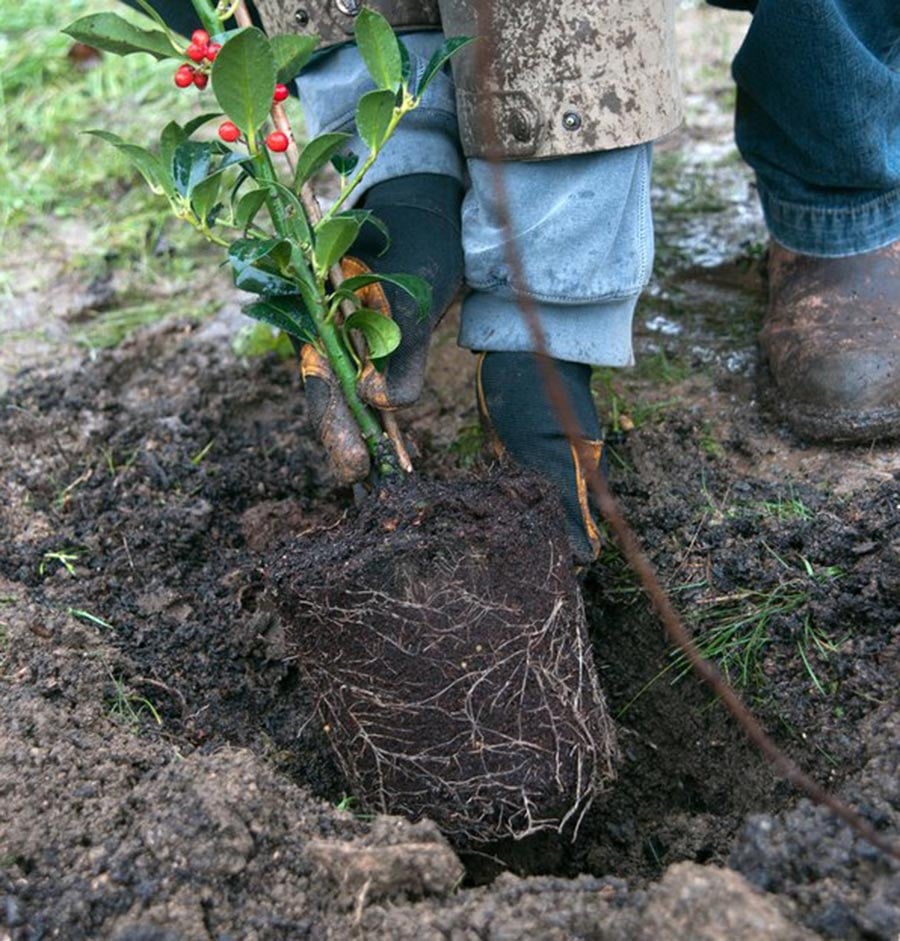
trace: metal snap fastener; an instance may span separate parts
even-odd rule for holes
[[[355,16],[360,12],[362,5],[361,0],[335,0],[338,10],[342,13],[348,16]]]
[[[563,115],[562,122],[565,129],[569,131],[574,131],[579,129],[582,125],[582,118],[577,112],[569,111]]]
[[[301,27],[305,27],[309,24],[310,16],[307,10],[299,7],[294,14],[294,21]]]
[[[515,140],[523,143],[527,142],[531,139],[533,132],[531,123],[527,115],[522,110],[515,110],[510,115],[508,124],[510,132]]]

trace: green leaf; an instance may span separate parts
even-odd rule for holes
[[[211,214],[216,205],[221,187],[222,178],[221,173],[216,173],[199,182],[191,191],[191,202],[192,208],[197,217],[208,224],[211,224]]]
[[[353,209],[349,210],[345,210],[337,214],[337,218],[348,217],[356,219],[360,224],[361,229],[364,224],[371,224],[379,231],[384,238],[385,243],[384,246],[378,253],[380,255],[384,254],[390,246],[391,242],[389,231],[385,223],[370,210]]]
[[[297,289],[292,282],[281,274],[279,269],[290,262],[290,244],[282,239],[238,239],[229,246],[229,261],[234,273],[235,285],[243,290],[264,295],[284,295],[296,293]]]
[[[348,176],[355,168],[359,162],[359,158],[357,154],[350,152],[344,155],[338,154],[331,156],[331,162],[336,171],[342,176]]]
[[[439,49],[434,52],[427,65],[419,81],[415,94],[420,96],[443,67],[457,51],[475,40],[471,37],[454,37],[445,41]]]
[[[171,173],[172,172],[173,160],[175,151],[178,146],[187,139],[187,135],[184,129],[175,121],[171,121],[164,127],[160,137],[160,159],[163,167]]]
[[[335,132],[321,135],[308,142],[300,154],[296,168],[295,181],[295,187],[298,191],[302,185],[319,171],[345,143],[353,135]]]
[[[176,190],[182,197],[189,197],[196,185],[208,175],[212,159],[213,151],[211,143],[184,140],[175,147],[172,159],[172,172]]]
[[[234,210],[234,223],[237,228],[244,229],[248,228],[267,200],[267,190],[260,188],[243,193]]]
[[[87,133],[113,145],[128,158],[134,167],[138,170],[155,193],[174,196],[174,187],[170,176],[162,165],[158,157],[144,148],[126,142],[116,134],[101,130],[92,130]]]
[[[232,349],[237,356],[248,358],[258,358],[274,352],[280,360],[288,360],[295,356],[294,348],[287,334],[278,328],[273,328],[268,324],[261,322],[247,324],[240,328],[231,343]]]
[[[301,243],[308,244],[312,241],[312,237],[305,211],[296,194],[283,184],[276,180],[260,179],[258,183],[271,191],[273,199],[280,199],[283,205],[287,207],[286,221],[291,228],[291,234]]]
[[[190,137],[201,127],[210,121],[221,117],[222,113],[217,111],[205,113],[194,118],[185,123],[183,130],[186,137]]]
[[[359,100],[356,112],[356,125],[360,136],[370,151],[380,148],[387,138],[389,126],[394,115],[396,96],[393,91],[371,91],[362,96]]]
[[[401,57],[401,81],[404,86],[407,86],[412,74],[412,63],[410,54],[408,48],[402,40],[398,39],[398,44]]]
[[[144,52],[151,54],[158,60],[177,57],[176,52],[165,33],[159,30],[144,30],[130,23],[116,13],[98,13],[82,17],[66,27],[63,31],[77,41],[108,52],[124,56],[135,53]]]
[[[355,240],[361,227],[360,223],[356,219],[345,217],[336,217],[317,224],[315,231],[315,259],[317,267],[320,271],[326,272],[344,256]]]
[[[215,95],[221,107],[231,120],[246,134],[254,136],[267,117],[272,103],[276,76],[275,59],[269,42],[261,31],[254,27],[248,27],[231,34],[217,55],[212,68],[212,84]]]
[[[312,36],[302,36],[294,34],[285,34],[271,37],[270,42],[276,65],[278,83],[286,84],[295,78],[311,58],[318,44],[318,37]]]
[[[378,282],[392,284],[411,296],[416,302],[422,318],[427,317],[432,303],[432,287],[425,279],[417,276],[405,274],[387,274],[372,272],[351,277],[342,282],[341,289],[354,292],[359,289]]]
[[[399,90],[403,72],[402,57],[397,38],[387,20],[381,15],[364,6],[356,19],[355,32],[356,42],[361,56],[373,80],[379,89]]]
[[[315,324],[297,295],[268,297],[264,300],[251,303],[242,308],[244,314],[254,319],[267,324],[306,341],[313,341],[316,337]]]
[[[397,324],[391,319],[376,311],[366,308],[359,308],[343,322],[346,329],[352,329],[360,331],[365,337],[368,348],[369,356],[374,360],[382,359],[394,351],[399,345],[401,337],[401,331]]]

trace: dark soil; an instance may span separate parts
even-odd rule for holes
[[[266,572],[298,533],[340,526],[351,495],[332,486],[308,432],[294,367],[271,359],[237,362],[220,334],[191,325],[154,330],[71,370],[31,370],[15,379],[0,411],[0,751],[0,937],[167,941],[178,938],[660,938],[895,938],[900,926],[900,869],[770,776],[723,711],[690,676],[673,685],[666,643],[633,578],[611,547],[587,576],[584,594],[600,679],[616,721],[623,758],[616,787],[593,806],[574,844],[542,838],[516,845],[515,870],[546,873],[529,879],[506,873],[489,885],[458,890],[459,864],[431,824],[355,816],[335,806],[350,790],[334,760],[279,623],[265,603]],[[897,677],[900,673],[900,480],[890,477],[841,493],[763,472],[755,443],[767,418],[751,408],[730,412],[715,449],[704,414],[687,404],[632,433],[615,451],[613,483],[669,589],[702,640],[734,611],[768,610],[757,655],[747,664],[747,698],[781,744],[885,833],[900,833]],[[422,465],[460,479],[463,467],[416,419]]]
[[[438,483],[419,480],[388,485],[368,500],[351,524],[296,541],[283,550],[272,570],[278,606],[284,622],[290,656],[316,700],[317,712],[354,791],[366,810],[431,818],[458,848],[551,830],[573,832],[614,775],[615,735],[593,666],[582,603],[572,566],[559,500],[539,478],[501,473],[480,479]]]

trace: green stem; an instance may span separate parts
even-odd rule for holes
[[[418,102],[405,94],[403,104],[395,110],[391,121],[385,134],[384,141],[381,146],[371,150],[369,154],[352,179],[344,187],[342,177],[342,189],[339,195],[332,205],[323,216],[323,221],[334,217],[350,196],[357,188],[373,165],[385,143],[390,140],[400,121],[408,113],[415,108]]]
[[[383,439],[383,431],[373,412],[359,397],[356,386],[357,378],[357,370],[348,353],[334,324],[327,322],[323,308],[312,312],[328,360],[338,380],[349,408],[358,426],[373,460],[382,462],[379,467],[382,474],[387,475],[396,471],[396,467],[387,458],[383,459],[381,444]]]
[[[216,13],[215,7],[207,0],[191,0],[194,8],[203,25],[204,29],[211,35],[216,35],[222,31],[222,24]]]
[[[340,385],[345,399],[374,462],[378,463],[380,473],[384,476],[397,472],[397,468],[382,446],[383,430],[373,412],[359,397],[357,390],[357,369],[334,323],[329,319],[324,302],[325,292],[324,281],[317,283],[319,297],[323,300],[309,312],[313,318],[328,361]],[[273,192],[266,199],[276,232],[282,237],[298,241],[298,234],[285,214],[277,194]],[[261,150],[255,159],[260,178],[271,181],[278,179],[267,151]]]

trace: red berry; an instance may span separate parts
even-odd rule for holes
[[[283,101],[289,97],[289,91],[287,86],[283,84],[276,84],[274,90],[273,98],[275,102],[279,102]]]
[[[205,46],[209,44],[210,38],[209,33],[202,29],[196,29],[191,36],[191,42],[199,46]]]
[[[207,48],[206,55],[207,60],[214,61],[218,53],[222,49],[221,44],[217,43],[210,43]]]
[[[289,139],[287,135],[279,131],[274,131],[267,136],[266,140],[266,144],[269,149],[275,152],[283,152],[287,150],[289,145]]]
[[[233,122],[225,121],[219,126],[218,131],[219,136],[222,140],[230,143],[236,141],[240,136],[240,130]]]
[[[194,70],[189,66],[183,65],[176,70],[174,77],[174,83],[180,88],[185,88],[194,83]]]
[[[193,84],[199,89],[204,89],[208,85],[209,77],[206,73],[196,72],[193,77]]]
[[[207,45],[199,45],[192,42],[186,49],[185,53],[188,58],[195,62],[201,62],[206,57],[207,51]]]

